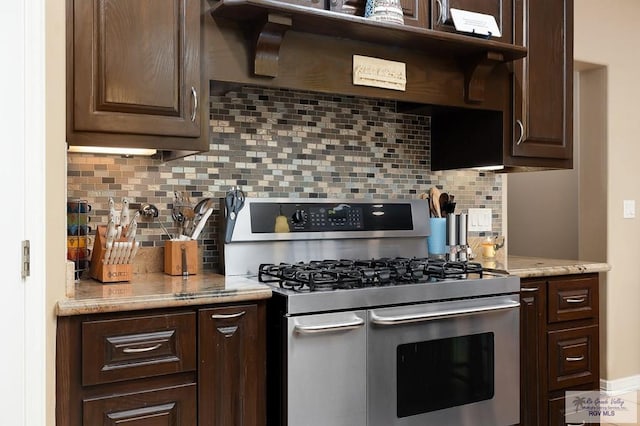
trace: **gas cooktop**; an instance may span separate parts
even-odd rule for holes
[[[303,292],[325,291],[411,284],[441,281],[445,279],[466,279],[470,277],[482,278],[483,272],[482,267],[479,263],[467,262],[451,262],[437,259],[397,257],[361,260],[352,260],[346,259],[313,261],[309,262],[270,264],[262,264],[259,268],[259,281],[265,283],[276,283],[282,288]]]

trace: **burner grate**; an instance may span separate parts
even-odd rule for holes
[[[283,264],[262,264],[259,268],[259,281],[265,283],[277,283],[280,287],[298,291],[326,291],[381,286],[389,286],[425,282],[440,281],[446,279],[466,279],[470,273],[482,278],[482,267],[479,263],[469,262],[451,262],[422,258],[402,258],[398,257],[363,260],[350,260],[346,259],[334,260],[315,260],[305,263]]]

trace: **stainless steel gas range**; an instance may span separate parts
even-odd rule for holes
[[[424,200],[356,200],[246,199],[244,208],[229,223],[235,227],[224,247],[225,275],[246,275],[272,286],[274,295],[268,306],[268,424],[274,426],[328,426],[507,425],[519,423],[519,278],[489,273],[473,262],[449,262],[429,258],[427,251],[428,205]]]

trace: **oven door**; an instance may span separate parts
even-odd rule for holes
[[[287,417],[282,426],[353,426],[366,425],[366,310],[335,313],[307,315],[287,318],[287,343],[285,412]]]
[[[368,314],[368,426],[481,425],[510,425],[519,423],[519,295],[502,296],[423,304],[370,310]]]

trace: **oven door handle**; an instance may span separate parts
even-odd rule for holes
[[[359,328],[364,326],[365,322],[362,318],[356,317],[354,320],[346,322],[332,324],[312,325],[303,325],[295,324],[294,329],[297,333],[304,334],[314,334],[319,333],[341,331]]]
[[[371,320],[374,324],[381,325],[397,325],[409,323],[420,322],[456,317],[473,315],[477,314],[516,308],[520,306],[519,301],[510,301],[506,303],[463,309],[455,309],[406,315],[392,316],[380,316],[371,311]]]

